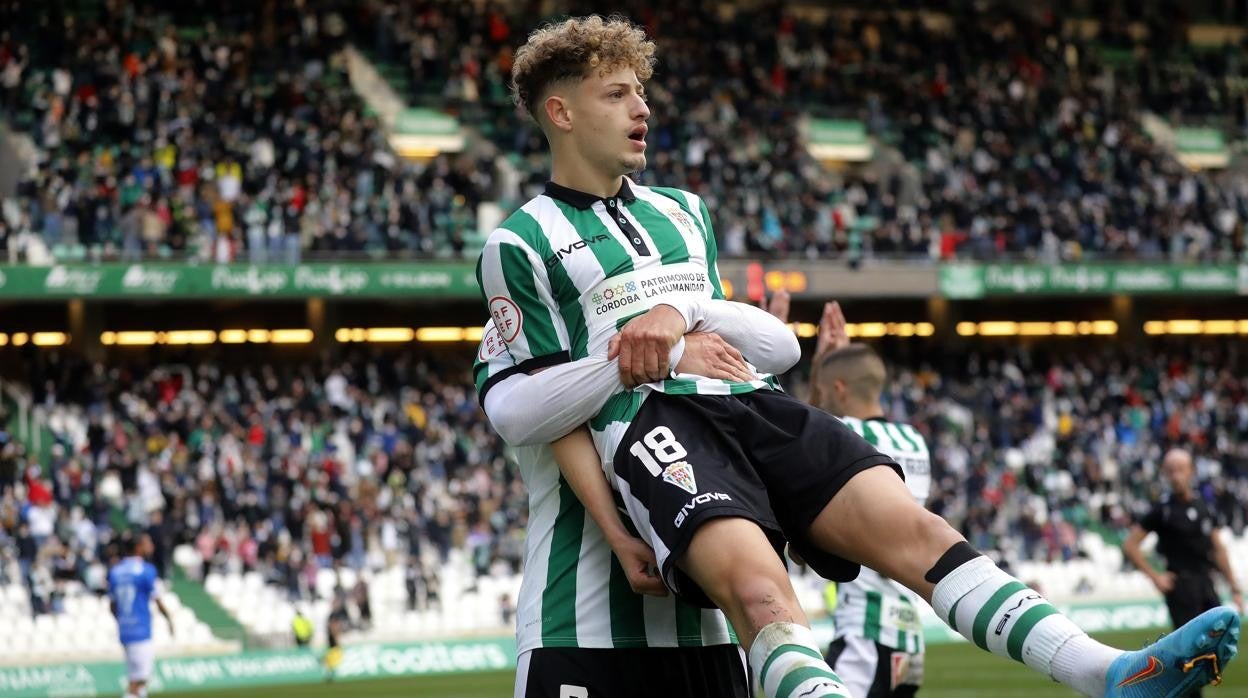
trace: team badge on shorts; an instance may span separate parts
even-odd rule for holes
[[[663,472],[662,477],[664,481],[681,488],[691,494],[696,494],[697,488],[692,466],[687,461],[679,461],[668,466]]]

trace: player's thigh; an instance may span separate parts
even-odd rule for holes
[[[727,518],[745,519],[764,532],[772,547],[771,557],[777,559],[783,541],[763,483],[732,435],[727,398],[695,400],[691,397],[654,394],[644,404],[623,435],[611,465],[611,471],[626,508],[641,537],[653,547],[665,582],[675,593],[691,603],[706,607],[713,606],[702,589],[678,566],[702,526],[709,521]]]
[[[902,480],[892,468],[873,467],[855,474],[838,492],[814,520],[807,534],[818,548],[867,566],[930,598],[932,584],[924,579],[925,574],[950,547],[964,539],[940,517],[926,510],[916,502]]]
[[[687,552],[678,562],[680,567],[728,617],[743,644],[748,646],[761,628],[774,621],[807,623],[807,619],[799,603],[785,564],[775,550],[782,540],[770,536],[752,521],[735,517],[721,517],[704,523],[693,536]]]
[[[900,467],[836,418],[782,393],[760,391],[739,397],[740,408],[733,415],[742,446],[766,487],[771,505],[792,548],[821,576],[836,581],[849,581],[857,576],[860,562],[844,554],[840,547],[831,547],[811,537],[811,527],[831,502],[863,472],[885,466],[896,473],[897,484],[904,488]]]

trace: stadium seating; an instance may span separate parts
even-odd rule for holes
[[[1124,36],[1111,21],[1095,25],[1092,39],[1054,17],[1014,13],[1002,5],[978,14],[834,11],[783,3],[723,16],[710,1],[701,12],[637,0],[621,3],[577,2],[576,10],[625,11],[648,27],[660,45],[660,65],[651,87],[653,153],[642,181],[694,189],[711,204],[724,257],[757,254],[816,257],[1021,258],[1048,261],[1098,258],[1228,260],[1245,251],[1239,229],[1248,215],[1243,174],[1190,172],[1176,160],[1172,126],[1213,124],[1233,143],[1248,131],[1243,82],[1234,71],[1248,59],[1244,44],[1197,45],[1164,21],[1149,23],[1149,38]],[[253,5],[232,6],[215,17],[136,18],[149,52],[126,54],[119,43],[123,19],[103,9],[65,28],[71,45],[89,25],[107,28],[90,39],[91,51],[57,53],[19,32],[0,60],[21,66],[2,112],[39,147],[40,163],[0,225],[0,253],[28,262],[141,256],[270,262],[308,257],[470,256],[490,223],[537,191],[547,168],[541,136],[517,117],[505,89],[514,48],[535,21],[520,3],[503,7],[443,0],[416,5],[389,0],[346,14],[333,2],[307,4],[314,24],[283,14],[274,29],[294,42],[285,53],[223,40],[218,27],[264,26]],[[451,111],[469,126],[466,154],[402,164],[384,143],[385,127],[352,91],[338,49],[350,42],[408,105]],[[178,57],[181,93],[207,87],[210,99],[183,120],[166,113],[154,134],[127,120],[84,133],[77,125],[95,112],[129,114],[159,71],[162,50]],[[844,117],[865,126],[877,151],[868,167],[823,167],[806,150],[806,119]],[[64,162],[89,152],[100,189],[63,177]],[[194,57],[220,44],[239,73],[230,82]],[[284,134],[286,128],[341,134],[330,150],[310,149]],[[0,24],[38,27],[36,3]],[[243,119],[258,103],[269,122],[267,131]],[[208,125],[206,109],[236,117],[229,123]],[[108,89],[127,70],[120,97]],[[120,146],[143,143],[133,154]]]
[[[386,641],[510,631],[502,622],[497,602],[503,593],[517,599],[521,577],[517,574],[502,576],[476,576],[462,550],[452,550],[447,562],[440,567],[442,588],[439,608],[408,609],[403,569],[397,566],[371,571],[322,569],[318,571],[315,592],[310,600],[293,600],[280,588],[265,584],[258,573],[213,572],[204,580],[207,591],[245,626],[250,637],[266,644],[284,646],[292,643],[291,622],[298,607],[313,621],[316,632],[313,641],[322,644],[336,586],[351,589],[360,575],[371,580],[369,587],[373,619],[371,626],[360,627],[344,636],[348,641]],[[358,610],[351,608],[352,620],[359,624]]]
[[[0,635],[0,665],[15,665],[49,663],[65,661],[116,661],[123,657],[116,622],[109,609],[108,599],[89,592],[79,582],[66,584],[62,613],[32,615],[28,588],[19,582],[0,586],[0,617],[5,618],[5,632]],[[230,653],[239,650],[240,644],[215,638],[209,627],[198,620],[194,613],[183,606],[175,594],[166,592],[163,602],[173,618],[174,634],[170,635],[168,625],[158,617],[152,625],[157,656],[174,656]]]

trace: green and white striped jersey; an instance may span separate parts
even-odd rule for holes
[[[493,321],[517,364],[526,371],[606,352],[609,340],[627,321],[661,303],[689,297],[723,299],[716,263],[716,244],[707,208],[697,195],[677,189],[639,186],[625,178],[617,195],[604,199],[548,182],[546,192],[526,203],[489,236],[478,263],[478,278]],[[734,382],[691,376],[679,376],[613,395],[590,424],[599,451],[608,468],[622,435],[651,391],[679,394],[736,394],[776,386],[768,375],[749,382]]]
[[[738,641],[723,613],[716,609],[704,609],[676,601],[674,596],[656,597],[635,594],[602,533],[561,475],[549,445],[515,447],[510,454],[528,490],[529,515],[525,545],[523,577],[516,612],[518,653],[541,647],[613,648],[699,646],[734,644]],[[473,372],[479,393],[488,379],[514,367],[514,363],[492,322],[486,325]]]
[[[856,580],[838,586],[837,606],[833,615],[836,636],[858,636],[873,640],[894,649],[911,653],[923,652],[924,646],[919,606],[922,602],[916,594],[897,582],[864,567]],[[902,467],[908,488],[921,505],[925,504],[930,492],[931,467],[929,451],[924,439],[913,426],[879,419],[860,420],[852,417],[840,417],[841,421],[884,454],[892,458]]]

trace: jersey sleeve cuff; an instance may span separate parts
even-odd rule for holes
[[[569,362],[571,361],[570,353],[566,350],[538,357],[534,357],[502,371],[492,376],[486,380],[478,392],[479,404],[484,408],[486,395],[493,386],[512,376],[520,374],[527,374],[533,371]]]

